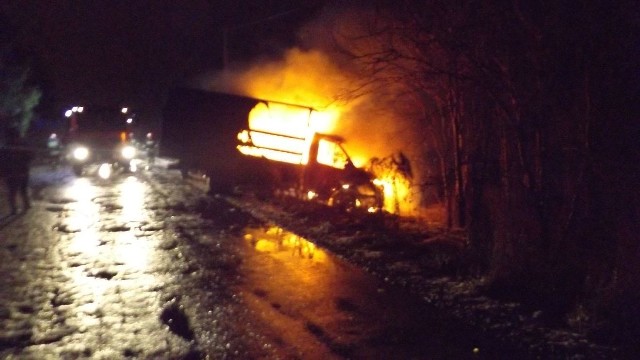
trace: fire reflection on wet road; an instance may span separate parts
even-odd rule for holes
[[[296,255],[302,258],[312,259],[316,262],[322,262],[327,261],[327,256],[326,252],[319,248],[313,243],[307,240],[302,237],[276,226],[269,226],[258,228],[246,228],[244,237],[257,251],[275,254],[288,251],[293,255]]]
[[[307,359],[346,358],[373,358],[377,359],[398,358],[434,359],[447,358],[480,358],[472,351],[478,344],[471,338],[457,332],[440,319],[433,309],[426,308],[424,304],[400,289],[394,289],[300,237],[276,226],[246,227],[244,237],[246,245],[254,249],[253,255],[248,251],[244,264],[244,296],[247,304],[271,329],[274,342],[281,344],[282,348],[298,357]]]

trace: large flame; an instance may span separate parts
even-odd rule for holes
[[[305,164],[308,157],[308,140],[312,135],[310,115],[312,109],[271,102],[260,102],[249,112],[249,129],[240,133],[238,137],[242,144],[238,147],[243,154],[296,164]]]
[[[238,138],[241,144],[237,147],[243,154],[259,157],[263,157],[274,160],[296,164],[307,164],[310,156],[309,151],[318,129],[322,129],[328,124],[332,123],[330,116],[310,108],[287,104],[270,102],[260,102],[250,111],[248,123],[250,128],[239,133]],[[343,170],[350,159],[338,143],[319,138],[316,162]]]
[[[256,64],[252,67],[235,70],[226,70],[217,74],[212,78],[205,79],[202,87],[209,89],[245,95],[260,99],[264,99],[274,101],[263,107],[254,109],[253,120],[259,122],[259,114],[274,117],[287,113],[285,117],[301,120],[299,124],[293,124],[294,128],[298,129],[302,126],[309,126],[315,131],[321,133],[335,133],[338,120],[351,104],[336,101],[337,95],[343,91],[352,82],[348,76],[341,71],[320,51],[304,51],[297,49],[290,49],[282,61],[278,61]],[[309,108],[314,109],[309,118]],[[285,104],[293,104],[301,107],[289,106]],[[287,124],[292,125],[293,120]]]
[[[318,133],[338,135],[346,139],[344,147],[355,166],[364,167],[371,158],[384,156],[398,151],[414,139],[416,132],[402,125],[404,120],[395,115],[393,101],[383,101],[373,93],[354,97],[344,96],[356,87],[354,74],[338,65],[327,55],[319,50],[290,49],[282,60],[256,64],[248,68],[226,70],[204,81],[202,88],[244,95],[271,101],[259,103],[249,114],[249,130],[238,135],[242,145],[238,148],[243,153],[296,164],[304,164],[309,160],[307,151],[313,134]],[[385,209],[392,212],[398,212],[398,197],[408,197],[408,187],[403,183],[382,178],[385,185],[387,198]],[[321,152],[319,158],[330,160],[335,155]],[[333,161],[332,166],[341,167],[338,161]]]
[[[261,156],[275,160],[298,164],[306,164],[308,160],[308,148],[315,133],[335,133],[338,121],[345,106],[334,101],[333,97],[339,90],[339,84],[344,84],[348,80],[327,61],[322,53],[314,51],[308,52],[292,50],[284,63],[271,63],[256,67],[232,76],[232,91],[271,101],[259,103],[249,114],[249,132],[240,135],[240,141],[251,139],[253,144],[258,147],[240,146],[239,150],[248,155]]]

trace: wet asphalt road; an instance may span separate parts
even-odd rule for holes
[[[123,358],[156,359],[332,359],[351,358],[384,359],[394,358],[435,359],[502,358],[473,332],[440,318],[437,312],[399,289],[394,289],[301,238],[271,224],[264,223],[238,212],[221,199],[205,197],[199,189],[163,169],[146,170],[134,176],[122,174],[105,182],[90,175],[78,179],[66,169],[51,170],[38,167],[32,174],[33,207],[27,213],[1,219],[0,233],[0,358],[30,359]],[[2,215],[9,213],[3,203]]]
[[[40,169],[32,177],[33,208],[24,214],[3,219],[3,227],[0,231],[0,274],[0,358],[85,358],[112,359],[132,357],[139,358],[197,358],[206,356],[223,357],[240,349],[252,349],[242,341],[250,338],[250,333],[239,336],[227,328],[228,320],[237,306],[229,286],[234,282],[234,275],[224,271],[210,273],[198,264],[199,256],[193,256],[189,238],[182,233],[193,230],[205,234],[208,225],[195,210],[187,207],[200,195],[177,178],[160,178],[154,181],[150,173],[134,176],[120,176],[109,181],[101,181],[94,177],[76,178],[63,168],[50,174]],[[235,250],[229,249],[216,263],[237,263]],[[207,246],[216,247],[217,241],[202,235],[197,241],[209,241]]]

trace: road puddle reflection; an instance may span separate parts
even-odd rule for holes
[[[92,201],[97,195],[97,191],[96,187],[92,185],[88,179],[84,178],[80,178],[75,180],[64,192],[65,197],[75,201],[68,204],[71,215],[65,219],[65,225],[69,232],[76,232],[85,231],[92,227],[99,219],[99,206]]]
[[[305,358],[338,358],[331,350],[332,344],[352,344],[368,341],[373,345],[371,334],[379,333],[388,319],[380,317],[382,307],[374,305],[383,293],[379,292],[379,281],[304,238],[276,226],[266,225],[262,227],[251,227],[244,229],[244,242],[255,250],[245,258],[243,270],[246,281],[241,285],[246,303],[261,319],[263,323],[274,329],[281,341],[295,346]],[[354,356],[354,358],[371,358],[371,356]],[[329,346],[323,346],[321,342],[328,342]]]
[[[301,358],[327,359],[344,358],[365,359],[470,358],[471,349],[477,346],[475,339],[467,334],[457,337],[458,328],[440,320],[438,312],[425,305],[422,299],[388,284],[337,256],[316,246],[305,239],[276,226],[246,228],[243,235],[245,243],[254,249],[243,260],[243,275],[245,280],[240,284],[238,293],[242,294],[244,302],[277,337],[275,341],[294,347]]]
[[[129,272],[144,272],[148,267],[150,259],[153,255],[153,247],[144,239],[140,239],[136,237],[131,233],[126,233],[121,235],[118,242],[118,246],[113,247],[110,255]]]
[[[288,289],[294,292],[291,296],[298,297],[316,296],[328,292],[332,286],[332,275],[327,276],[327,271],[331,272],[335,267],[336,258],[304,238],[277,226],[269,225],[245,228],[243,237],[246,243],[254,249],[256,255],[246,259],[246,263],[252,273],[265,279],[259,281],[261,289]]]
[[[126,222],[139,222],[144,220],[146,216],[145,201],[145,197],[147,190],[147,188],[144,183],[140,182],[136,177],[131,176],[123,180],[125,181],[118,186],[119,195],[118,202],[122,209],[121,219]]]
[[[75,320],[80,326],[100,332],[99,327],[104,325],[105,319],[101,318],[105,310],[121,299],[143,299],[143,303],[150,305],[155,303],[154,295],[146,290],[160,282],[150,268],[155,255],[155,244],[147,237],[140,238],[136,236],[136,229],[142,224],[148,222],[149,213],[145,206],[145,200],[149,190],[146,184],[133,177],[128,177],[107,186],[95,183],[90,178],[79,178],[64,190],[64,197],[73,200],[66,204],[62,222],[59,229],[66,240],[59,253],[69,266],[64,270],[73,282],[59,291],[69,294],[69,299],[64,303],[73,306],[76,311]],[[124,313],[130,311],[124,305],[120,310]],[[112,320],[120,321],[117,314]]]
[[[313,243],[300,236],[276,226],[255,227],[245,229],[244,239],[250,243],[252,247],[259,252],[276,253],[287,253],[302,258],[311,259],[317,262],[326,262],[328,258],[326,252],[318,247]]]
[[[117,188],[119,194],[118,198],[118,202],[121,208],[121,213],[119,218],[120,222],[137,226],[149,218],[145,205],[145,200],[148,189],[146,185],[133,176],[125,178],[123,183],[119,184]],[[119,241],[119,246],[115,248],[113,256],[117,259],[132,271],[144,271],[147,267],[152,254],[153,249],[145,239],[140,239],[136,237],[131,228],[130,230],[121,234]]]

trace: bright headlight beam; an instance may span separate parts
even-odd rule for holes
[[[136,154],[136,150],[134,147],[130,146],[125,146],[121,151],[121,155],[126,159],[130,159],[134,158]]]
[[[112,165],[104,163],[106,164],[101,164],[98,170],[98,175],[103,179],[108,179],[111,175],[111,166]]]
[[[78,160],[82,161],[87,159],[89,155],[89,150],[85,147],[78,147],[74,149],[73,153],[73,157],[77,160]]]

